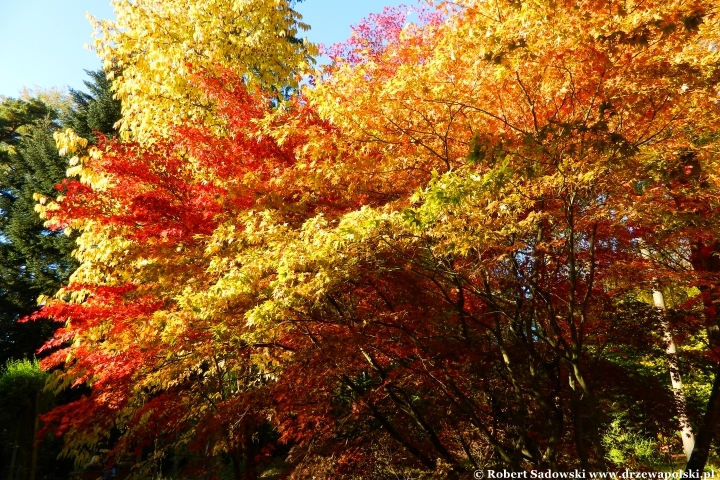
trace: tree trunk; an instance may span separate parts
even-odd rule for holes
[[[570,374],[572,380],[571,387],[575,389],[578,397],[578,405],[580,409],[584,406],[587,410],[587,418],[589,422],[588,428],[585,429],[590,439],[595,457],[595,463],[594,468],[597,470],[606,470],[605,454],[600,435],[600,430],[597,415],[597,403],[589,384],[585,380],[581,372],[579,364],[576,361],[571,363],[572,370]],[[582,415],[582,410],[578,411]]]
[[[691,472],[695,475],[703,471],[707,462],[712,441],[720,422],[720,363],[718,363],[715,368],[713,385],[711,390],[711,394],[698,433],[694,448],[690,457],[686,465],[686,471]]]
[[[240,442],[235,448],[231,457],[232,461],[233,475],[234,480],[257,480],[257,474],[254,455],[255,451],[253,443],[253,431],[249,424],[245,424],[241,427],[242,431]]]
[[[653,289],[653,295],[654,305],[658,310],[661,317],[661,323],[663,331],[663,335],[666,346],[666,353],[676,410],[683,443],[683,448],[686,459],[690,459],[695,444],[695,440],[687,413],[687,403],[684,395],[677,354],[676,347],[666,316],[666,307],[663,295],[656,282]]]
[[[654,305],[660,316],[663,333],[663,338],[665,342],[667,359],[674,399],[683,446],[684,453],[687,460],[691,456],[695,443],[695,439],[687,413],[687,402],[684,394],[676,348],[667,318],[664,297],[660,289],[657,279],[653,279],[653,297]],[[648,260],[652,260],[652,256],[648,248],[647,249],[641,240],[641,254]]]
[[[233,453],[235,453],[231,457],[232,462],[233,476],[234,480],[243,480],[242,471],[243,456],[242,453],[242,447],[238,445]]]
[[[244,427],[245,431],[242,438],[242,446],[244,465],[244,480],[257,480],[257,473],[256,471],[254,446],[252,436],[253,436],[253,432],[249,424]]]
[[[176,445],[173,450],[172,478],[178,478],[179,474],[179,456],[178,451],[179,449],[177,445]]]

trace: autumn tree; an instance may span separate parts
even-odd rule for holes
[[[55,410],[47,418],[67,440],[67,452],[89,452],[117,426],[123,432],[114,449],[115,457],[154,445],[153,462],[181,447],[205,453],[205,458],[223,455],[233,464],[238,478],[253,478],[254,463],[264,452],[255,442],[270,416],[266,390],[275,368],[262,351],[274,345],[247,335],[244,314],[256,301],[256,295],[265,289],[267,270],[260,265],[267,249],[265,239],[252,235],[252,224],[262,220],[265,207],[303,218],[303,210],[290,192],[278,189],[277,175],[295,163],[294,151],[306,136],[299,133],[284,138],[282,142],[264,133],[285,118],[265,94],[249,91],[243,80],[229,72],[221,78],[197,77],[227,128],[222,136],[201,125],[179,127],[167,140],[159,136],[149,147],[132,142],[104,141],[84,154],[85,141],[68,133],[61,139],[67,152],[79,148],[73,171],[81,178],[63,184],[67,194],[60,203],[46,203],[52,227],[80,230],[78,256],[82,263],[67,286],[40,312],[66,324],[46,347],[62,347],[44,361],[45,367],[64,366],[53,378],[58,387],[88,383],[93,395]],[[218,289],[218,252],[237,230],[248,261],[236,260],[249,268],[245,293],[223,300],[223,310],[210,309],[208,292]],[[308,131],[325,128],[313,115],[296,115]],[[272,120],[271,112],[282,116]]]
[[[79,229],[78,271],[42,312],[65,324],[46,348],[64,347],[45,360],[45,367],[64,367],[53,377],[56,386],[90,385],[91,395],[48,414],[49,427],[67,435],[66,451],[81,457],[115,427],[123,431],[115,455],[154,446],[153,462],[180,445],[230,460],[236,478],[256,478],[272,446],[290,445],[284,474],[298,478],[385,477],[400,470],[454,478],[480,467],[605,470],[614,467],[605,436],[619,410],[630,413],[634,429],[673,437],[676,409],[666,373],[645,365],[664,360],[664,321],[648,299],[659,278],[666,290],[683,292],[671,313],[684,338],[704,339],[705,324],[714,325],[712,306],[718,279],[711,258],[719,227],[717,171],[718,17],[712,1],[527,2],[464,0],[417,9],[418,23],[407,22],[407,10],[388,10],[360,25],[351,39],[331,51],[333,62],[306,96],[278,103],[275,90],[302,62],[307,49],[286,57],[290,70],[267,70],[276,48],[288,48],[282,35],[269,34],[269,56],[255,57],[256,67],[225,65],[221,54],[208,60],[180,42],[146,57],[165,70],[154,85],[153,66],[131,53],[143,31],[179,4],[151,10],[120,3],[139,27],[106,31],[105,58],[124,69],[115,86],[124,101],[127,142],[101,141],[95,149],[71,132],[57,138],[64,152],[76,155],[64,199],[45,198],[43,212],[54,229]],[[183,36],[197,23],[197,41],[205,41],[199,8],[176,22]],[[691,410],[701,446],[712,424]],[[706,369],[718,363],[717,352],[705,347],[698,365]],[[280,442],[259,442],[264,427],[275,428]],[[285,5],[264,15],[291,15]],[[173,77],[185,67],[193,79]]]
[[[577,457],[582,467],[605,467],[602,431],[610,405],[617,397],[597,398],[597,390],[618,388],[604,375],[609,369],[606,347],[622,348],[639,333],[628,319],[654,320],[651,310],[631,305],[642,289],[651,290],[651,278],[666,278],[688,286],[706,284],[691,266],[687,242],[714,231],[715,192],[709,177],[684,178],[691,157],[702,173],[714,171],[712,147],[698,148],[697,135],[710,139],[716,127],[713,37],[714,9],[682,3],[602,6],[464,2],[462,6],[446,4],[445,21],[430,13],[422,26],[406,25],[401,12],[377,17],[337,52],[337,63],[312,96],[321,113],[345,132],[353,132],[362,152],[343,165],[365,179],[387,176],[383,184],[396,192],[407,177],[406,195],[380,209],[368,209],[335,228],[327,227],[328,251],[310,243],[288,284],[293,286],[321,261],[317,283],[302,288],[308,304],[337,310],[326,283],[347,290],[347,319],[358,319],[358,308],[371,297],[352,288],[365,272],[379,271],[383,281],[395,271],[413,271],[430,286],[411,288],[427,299],[435,292],[449,310],[424,322],[436,326],[439,318],[454,318],[460,336],[490,339],[482,353],[502,373],[498,391],[453,388],[457,380],[443,371],[461,351],[455,344],[446,365],[435,347],[421,357],[423,369],[438,368],[428,376],[458,410],[434,425],[399,397],[394,411],[408,415],[398,423],[415,422],[431,454],[426,453],[406,439],[398,441],[428,467],[429,454],[458,464],[473,457],[463,449],[462,435],[442,441],[443,424],[464,415],[480,442],[490,446],[503,461],[518,469],[524,462],[555,467]],[[367,360],[384,384],[388,370],[400,369],[408,361],[377,348],[383,362]],[[689,213],[678,205],[676,188],[691,189],[704,206]],[[640,254],[640,238],[662,252],[661,259],[650,263]],[[386,253],[404,252],[404,261],[380,269]],[[377,304],[396,310],[388,291],[381,291]],[[349,247],[336,257],[331,253],[344,237]],[[297,286],[276,298],[299,298]],[[377,416],[377,404],[367,403],[367,416]],[[406,398],[426,398],[405,386]],[[408,342],[415,352],[420,339],[410,336]],[[666,418],[673,418],[673,404],[669,401]],[[321,314],[318,329],[329,321]],[[638,370],[623,373],[628,381]],[[351,267],[364,258],[360,271]]]
[[[301,32],[309,29],[288,0],[216,0],[200,2],[196,0],[175,0],[166,2],[113,0],[117,21],[92,20],[96,30],[95,47],[107,71],[116,72],[114,94],[123,104],[122,130],[128,135],[144,140],[144,136],[159,130],[166,132],[170,125],[189,120],[198,121],[212,118],[212,104],[200,89],[189,81],[191,69],[207,69],[226,68],[243,77],[249,85],[256,85],[277,93],[287,86],[297,86],[300,74],[312,64],[316,48],[300,37]]]
[[[158,176],[177,175],[177,182],[165,188],[166,197],[145,213],[169,219],[174,215],[162,210],[173,205],[191,215],[180,222],[186,225],[182,234],[175,227],[138,237],[118,230],[117,221],[127,212],[104,196],[106,209],[89,208],[98,218],[107,215],[107,219],[99,223],[89,215],[74,212],[77,218],[67,224],[80,229],[78,256],[82,263],[65,292],[71,300],[82,303],[82,311],[91,312],[93,305],[113,306],[112,289],[91,296],[90,285],[121,286],[117,299],[123,298],[126,292],[122,277],[139,283],[141,275],[124,274],[117,277],[109,270],[121,264],[114,261],[126,257],[128,241],[142,242],[157,234],[162,238],[190,240],[193,235],[206,235],[218,224],[221,207],[212,205],[226,193],[220,178],[203,187],[196,184],[208,182],[201,177],[217,165],[201,167],[204,161],[202,151],[194,158],[185,157],[188,152],[177,151],[164,137],[181,135],[173,129],[188,120],[209,126],[222,136],[234,132],[225,122],[233,120],[215,106],[217,95],[211,95],[188,80],[190,72],[203,72],[203,77],[230,74],[240,89],[263,88],[266,92],[238,107],[241,119],[252,118],[259,107],[278,100],[278,93],[297,84],[299,74],[310,62],[314,47],[296,36],[305,27],[289,2],[196,2],[180,1],[159,6],[150,2],[115,2],[118,22],[96,22],[98,33],[97,50],[107,66],[117,72],[113,80],[114,95],[122,100],[124,112],[123,126],[127,138],[141,139],[143,144],[113,144],[103,141],[91,153],[96,159],[113,159],[113,152],[127,161],[134,157],[141,158],[132,174],[138,177],[126,185],[137,185],[127,194],[139,196],[133,201],[142,202],[153,198],[146,189],[157,190]],[[67,184],[70,199],[80,198],[85,184],[101,191],[113,185],[113,177],[125,178],[116,170],[119,160],[107,171],[87,159],[75,159],[69,175],[80,174],[81,184]],[[254,457],[241,448],[242,442],[211,434],[212,452],[228,451],[235,462],[246,462]],[[62,154],[71,152],[77,145],[88,146],[74,131],[58,136]],[[188,377],[170,398],[175,401],[187,395],[202,399],[208,392],[187,388]],[[47,348],[57,348],[81,331],[68,325]],[[180,370],[184,376],[190,363],[202,374],[207,357],[193,354]],[[111,412],[104,416],[95,411],[96,417],[92,421],[110,428],[115,423]],[[109,369],[108,388],[123,390],[123,380],[115,378],[117,370]],[[162,295],[147,293],[148,312],[165,302]],[[73,384],[85,381],[99,391],[102,383],[88,373]],[[186,412],[188,425],[199,425],[195,416],[201,409]],[[135,381],[143,376],[128,367],[126,381]],[[196,269],[187,269],[185,273],[201,277],[205,266],[198,264]],[[216,394],[229,394],[214,384],[210,402],[214,405]],[[185,140],[203,141],[200,137],[212,134],[204,130]],[[169,442],[182,445],[188,442],[188,433]],[[182,258],[194,259],[201,250],[191,254],[181,248]],[[142,448],[142,444],[121,444],[116,449]],[[78,434],[73,445],[84,445],[88,439]],[[238,173],[227,169],[235,161],[227,158],[222,172]],[[184,403],[197,406],[197,399],[176,404],[180,412]],[[55,354],[45,364],[54,364],[62,355]],[[178,287],[182,285],[189,277],[177,277]],[[52,201],[53,196],[42,196],[41,203]],[[239,367],[230,373],[237,377],[244,367]],[[175,189],[189,188],[185,197]],[[147,436],[136,435],[140,442],[147,442]],[[148,147],[158,141],[158,152]],[[74,318],[74,324],[80,324],[82,315]],[[181,197],[191,203],[175,203]],[[98,207],[104,203],[98,199],[92,206]],[[201,195],[192,203],[189,199],[196,194]],[[142,394],[141,404],[146,404],[146,394]],[[217,424],[208,422],[208,432]],[[88,365],[84,363],[75,370],[80,371]],[[65,318],[55,311],[56,320]],[[164,294],[170,294],[170,290],[160,287]],[[138,405],[134,397],[130,409]],[[193,146],[190,151],[196,154],[198,146]],[[182,260],[177,267],[188,265]],[[74,364],[69,357],[66,366]],[[154,386],[145,392],[156,392]],[[248,203],[240,197],[240,204]]]

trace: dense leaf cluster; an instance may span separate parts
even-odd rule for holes
[[[533,1],[480,0],[442,1],[417,9],[418,23],[408,22],[407,9],[387,9],[357,27],[355,36],[330,51],[333,61],[304,93],[281,101],[276,93],[295,83],[314,48],[287,38],[303,28],[288,2],[174,0],[160,4],[142,1],[120,3],[118,24],[101,23],[100,53],[109,64],[123,68],[111,86],[123,100],[124,138],[90,143],[75,131],[55,135],[62,152],[73,156],[60,200],[41,196],[39,209],[53,231],[77,231],[77,271],[35,317],[51,317],[63,325],[44,347],[51,385],[60,390],[84,386],[92,392],[45,415],[46,430],[65,437],[65,452],[83,463],[109,443],[108,465],[135,460],[137,472],[169,472],[242,479],[279,475],[285,478],[463,478],[476,469],[673,469],[685,418],[696,435],[688,469],[702,469],[707,463],[720,416],[720,357],[715,333],[720,326],[720,192],[719,163],[720,17],[712,1],[696,0]],[[676,383],[679,369],[686,383],[682,394],[672,391],[667,365]],[[668,348],[673,335],[682,348],[679,355]]]

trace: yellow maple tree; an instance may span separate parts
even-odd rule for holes
[[[125,136],[148,139],[151,131],[166,133],[170,124],[178,124],[186,120],[200,120],[212,117],[212,104],[190,80],[191,75],[207,69],[213,73],[218,68],[227,68],[245,79],[248,84],[279,92],[286,87],[296,87],[300,74],[309,68],[317,51],[316,47],[299,37],[308,27],[287,0],[164,0],[114,0],[113,4],[117,17],[116,21],[92,19],[96,32],[95,48],[107,71],[117,72],[113,82],[117,98],[123,101],[121,129]]]

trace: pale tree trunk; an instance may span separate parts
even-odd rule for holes
[[[663,336],[666,346],[666,354],[670,375],[674,399],[678,417],[678,421],[681,432],[684,452],[687,459],[690,459],[694,446],[694,435],[687,414],[687,404],[683,389],[676,348],[670,329],[666,314],[666,308],[663,295],[659,288],[657,282],[654,282],[653,291],[654,306],[658,309],[661,319],[661,324],[663,331]]]

